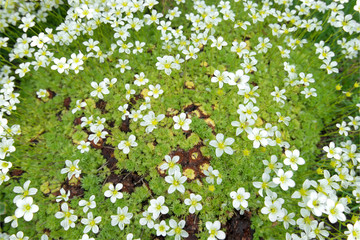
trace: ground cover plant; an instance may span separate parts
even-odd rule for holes
[[[360,239],[359,205],[360,201],[359,154],[359,136],[360,112],[358,51],[360,46],[359,1],[270,0],[266,1],[112,0],[69,1],[53,0],[42,1],[2,0],[0,11],[1,90],[0,95],[1,115],[0,170],[0,239],[278,239]]]

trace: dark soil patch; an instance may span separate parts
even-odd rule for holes
[[[49,94],[49,99],[51,99],[55,97],[56,95],[57,94],[53,91],[49,89],[47,89],[47,91]]]
[[[69,197],[70,199],[76,197],[82,197],[84,194],[84,190],[81,186],[81,181],[79,180],[78,182],[74,183],[69,183],[69,181],[70,180],[66,179],[65,183],[62,184],[62,189],[63,187],[66,192],[70,191],[70,195]],[[58,192],[53,193],[53,195],[58,196],[60,195],[60,191],[56,191]]]
[[[196,234],[199,233],[199,220],[197,216],[198,215],[192,214],[187,216],[186,217],[185,219],[186,223],[184,229],[184,230],[188,232],[189,235],[188,238],[184,238],[187,240],[197,240]]]
[[[106,108],[107,102],[103,101],[105,100],[100,99],[97,103],[96,101],[96,108],[100,109],[101,113],[103,114],[107,113]]]
[[[70,109],[71,98],[69,97],[68,97],[64,99],[64,104],[63,102],[64,107],[68,110]]]
[[[129,129],[130,124],[130,120],[128,116],[126,116],[126,119],[122,121],[122,123],[120,127],[120,130],[126,133],[131,132],[130,127]]]
[[[235,211],[235,212],[232,218],[227,221],[226,228],[226,237],[227,239],[236,240],[249,240],[253,239],[253,235],[254,231],[251,228],[251,222],[250,217],[251,219],[251,213],[249,212],[245,212],[244,215],[240,215],[238,211]]]
[[[24,171],[20,169],[11,169],[13,170],[9,170],[11,171],[9,172],[11,177],[19,177],[26,171]]]

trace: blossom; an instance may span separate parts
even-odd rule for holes
[[[206,239],[208,240],[225,239],[226,236],[224,232],[220,230],[221,226],[220,222],[218,221],[213,222],[207,221],[206,224],[206,228],[208,229],[210,236]]]
[[[305,160],[304,159],[300,157],[300,153],[299,150],[295,149],[295,150],[291,152],[290,150],[286,150],[285,152],[286,158],[284,160],[284,164],[286,165],[290,165],[293,170],[296,171],[298,169],[298,165],[302,165],[305,164]]]
[[[279,118],[278,122],[282,122],[287,126],[289,125],[289,121],[292,119],[289,117],[282,116],[280,112],[276,112],[276,114]]]
[[[274,178],[273,181],[276,184],[280,184],[280,186],[284,191],[288,190],[289,187],[293,187],[295,186],[295,182],[290,178],[293,176],[293,172],[290,170],[286,172],[285,173],[283,169],[279,169],[277,173],[277,177]]]
[[[262,182],[253,182],[253,186],[256,188],[260,188],[259,193],[259,195],[263,197],[263,190],[267,191],[270,187],[271,188],[278,186],[273,182],[269,180],[271,180],[270,176],[268,172],[268,170],[266,170],[262,175]]]
[[[95,82],[91,82],[91,85],[95,90],[90,93],[91,96],[93,97],[97,96],[98,98],[103,99],[103,94],[109,94],[109,91],[105,82],[100,82],[99,84]]]
[[[174,127],[176,130],[182,128],[182,130],[187,131],[190,129],[189,126],[191,124],[192,120],[186,118],[186,113],[182,113],[178,116],[174,116],[173,118],[174,122],[175,122]]]
[[[228,146],[233,144],[235,140],[232,138],[226,138],[224,141],[224,135],[220,133],[219,132],[216,136],[216,140],[211,140],[209,143],[209,145],[215,147],[216,149],[216,156],[219,157],[225,152],[226,153],[230,155],[234,154],[233,153],[232,147]]]
[[[154,220],[153,216],[150,212],[146,211],[145,210],[142,214],[143,216],[144,217],[140,219],[139,222],[142,225],[148,225],[146,226],[150,229],[154,227]]]
[[[116,184],[115,188],[114,185],[112,183],[109,185],[109,189],[104,192],[105,197],[108,197],[112,203],[115,203],[117,199],[121,199],[123,198],[123,194],[119,191],[123,188],[123,184],[121,183]]]
[[[17,186],[14,187],[13,192],[14,192],[18,194],[21,194],[14,197],[13,202],[15,203],[20,199],[22,199],[29,196],[34,195],[37,193],[37,189],[35,188],[30,188],[29,190],[29,186],[31,182],[32,181],[28,180],[24,183],[23,187]]]
[[[282,205],[284,201],[283,199],[278,199],[274,201],[269,197],[267,196],[265,199],[264,205],[266,205],[261,209],[261,213],[264,214],[268,214],[269,219],[272,223],[273,222],[277,221],[278,218],[282,218],[282,217],[284,213],[281,209]]]
[[[130,224],[130,220],[133,216],[133,214],[132,213],[128,213],[128,207],[126,206],[122,208],[120,207],[117,208],[117,215],[111,215],[111,225],[114,226],[118,225],[121,231],[122,230],[124,229],[125,225]]]
[[[167,75],[170,75],[172,71],[171,68],[175,69],[177,68],[175,63],[174,62],[174,58],[175,57],[166,55],[161,58],[162,57],[157,57],[158,62],[156,64],[157,69],[160,70],[164,70]]]
[[[145,130],[147,134],[148,133],[152,132],[155,128],[157,128],[158,123],[165,118],[165,115],[163,114],[161,114],[156,117],[154,112],[152,111],[151,110],[148,114],[143,117],[143,122],[140,123],[141,126],[147,126]]]
[[[221,184],[222,180],[220,172],[218,170],[214,170],[212,166],[210,166],[205,170],[203,172],[206,176],[206,182],[210,184],[214,184],[216,178],[216,182],[219,186]]]
[[[163,92],[163,90],[161,88],[160,84],[155,85],[157,86],[149,85],[150,92],[149,90],[148,94],[149,96],[153,96],[155,99],[159,97],[159,94],[160,96]]]
[[[64,72],[67,73],[70,66],[69,65],[66,61],[67,61],[65,57],[63,57],[59,59],[55,58],[54,59],[53,61],[55,65],[52,65],[51,68],[53,70],[57,70],[60,74]]]
[[[19,199],[16,203],[17,208],[15,211],[15,216],[18,218],[24,217],[24,220],[27,221],[31,221],[34,213],[38,212],[39,208],[37,205],[33,204],[33,198],[31,197],[26,197],[22,199]]]
[[[187,179],[187,177],[181,175],[181,172],[177,171],[173,174],[175,175],[166,176],[165,179],[166,182],[171,184],[169,188],[168,189],[168,193],[170,194],[177,190],[183,194],[184,194],[185,190],[185,188],[183,185],[183,184]]]
[[[215,82],[214,83],[218,82],[219,84],[219,88],[222,88],[224,83],[228,83],[230,79],[229,77],[229,73],[227,71],[223,71],[222,74],[219,70],[215,70],[214,72],[214,76],[211,78],[211,82]]]
[[[64,220],[62,220],[60,224],[64,229],[66,232],[70,227],[73,228],[75,227],[75,222],[76,222],[78,218],[76,215],[72,215],[74,214],[74,210],[70,209],[69,208],[67,203],[62,203],[61,208],[61,212],[57,212],[55,215],[55,217],[59,219],[64,218]]]
[[[105,138],[108,133],[107,131],[103,131],[104,127],[102,124],[97,126],[95,124],[90,127],[90,131],[94,134],[90,134],[88,138],[89,141],[93,141],[96,145],[100,139],[101,138]]]
[[[81,171],[79,167],[78,168],[79,159],[78,159],[71,162],[70,160],[66,160],[65,162],[66,166],[65,168],[61,169],[61,174],[63,174],[67,173],[67,176],[69,180],[74,176],[77,178],[79,178]]]
[[[201,195],[196,195],[193,193],[191,193],[189,198],[186,198],[184,201],[185,205],[186,205],[190,206],[189,211],[190,214],[194,214],[196,210],[197,211],[200,211],[202,209],[202,205],[198,202],[202,200],[202,199]]]
[[[86,142],[82,140],[77,147],[77,149],[79,149],[81,153],[88,152],[89,152],[89,150],[90,142]]]
[[[145,78],[145,74],[142,72],[139,74],[135,74],[134,78],[135,78],[134,84],[138,86],[145,85],[147,82],[148,84],[149,79]]]
[[[211,40],[212,40],[213,44],[212,42],[211,47],[215,47],[219,50],[221,50],[223,46],[227,46],[228,45],[226,41],[224,41],[224,38],[220,36],[216,39],[216,38],[212,36],[208,38]]]
[[[265,147],[268,145],[268,141],[267,136],[268,138],[268,133],[266,130],[258,128],[254,128],[250,131],[249,129],[248,134],[248,139],[253,141],[253,147],[255,148],[259,148],[260,146],[261,145]]]
[[[66,201],[64,202],[68,201],[70,195],[70,191],[69,189],[67,193],[64,188],[61,188],[60,191],[60,195],[56,197],[56,202],[57,202]]]
[[[99,216],[95,218],[94,219],[93,214],[94,213],[90,212],[87,214],[87,218],[82,218],[81,221],[82,224],[86,225],[84,229],[83,233],[87,233],[91,231],[95,234],[97,234],[99,231],[99,227],[96,225],[99,224],[101,222],[102,218],[103,217]]]
[[[238,192],[232,191],[230,194],[230,196],[233,200],[233,206],[235,209],[239,209],[240,207],[247,208],[248,206],[248,202],[245,200],[248,199],[250,197],[250,193],[246,192],[244,188],[240,188],[236,191]]]
[[[160,168],[160,169],[165,171],[166,170],[168,169],[169,170],[168,173],[169,175],[173,175],[176,172],[180,172],[180,168],[179,165],[175,164],[179,161],[180,157],[178,156],[173,156],[172,158],[168,155],[167,155],[164,157],[166,162],[161,165]]]
[[[285,89],[279,90],[279,88],[277,87],[275,87],[275,91],[270,93],[272,94],[270,95],[274,96],[273,100],[277,102],[280,102],[281,104],[285,104],[285,101],[283,101],[287,99],[286,96],[282,95],[285,93]]]
[[[345,221],[346,219],[346,217],[343,212],[344,212],[345,208],[344,207],[341,203],[337,202],[336,202],[332,199],[327,199],[326,204],[326,214],[328,214],[328,218],[331,223],[335,223],[339,220],[341,221]]]
[[[169,223],[169,224],[172,229],[166,234],[169,236],[174,236],[175,234],[175,240],[180,240],[182,238],[186,238],[190,235],[183,229],[185,226],[185,220],[182,220],[177,223],[175,220],[171,219],[170,218]]]
[[[358,238],[360,235],[360,221],[356,221],[354,224],[354,225],[350,223],[348,224],[347,225],[348,230],[344,232],[346,233],[344,234],[346,234],[348,238],[346,239],[350,240],[354,240],[358,239]],[[360,4],[358,4],[359,5],[360,7]]]
[[[165,201],[165,198],[162,196],[160,196],[156,199],[151,199],[150,202],[151,205],[149,206],[148,211],[149,212],[153,214],[153,218],[156,219],[157,219],[160,214],[167,214],[169,210],[169,208],[168,207],[164,205]]]
[[[75,107],[76,108],[72,109],[72,114],[74,114],[76,112],[81,110],[81,108],[85,107],[87,105],[86,102],[82,102],[81,100],[77,100],[76,103]]]
[[[168,226],[164,220],[163,220],[159,223],[161,224],[156,224],[155,223],[154,228],[156,231],[156,235],[159,236],[164,236],[164,238],[167,234],[167,229],[168,231],[170,227]]]
[[[78,205],[83,207],[83,212],[85,213],[90,209],[94,209],[96,206],[96,202],[94,201],[95,197],[95,195],[91,195],[93,196],[90,196],[89,201],[84,200],[80,200]]]
[[[24,233],[21,231],[20,231],[16,233],[16,235],[14,234],[10,236],[10,240],[29,240],[29,237],[24,236]]]
[[[130,88],[130,84],[125,84],[126,94],[125,98],[128,100],[130,99],[131,95],[135,94],[135,90],[134,90]]]
[[[136,138],[134,135],[130,135],[127,141],[125,140],[121,141],[118,145],[118,148],[123,151],[124,154],[128,154],[130,151],[130,147],[135,147],[139,145],[135,142]]]
[[[11,222],[11,227],[13,228],[17,228],[18,226],[18,218],[14,215],[10,216],[5,217],[4,222],[7,223]]]

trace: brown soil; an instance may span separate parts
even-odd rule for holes
[[[251,213],[249,212],[245,212],[244,215],[240,215],[238,211],[235,211],[235,212],[232,218],[228,220],[228,221],[225,227],[226,229],[226,239],[237,240],[249,240],[253,239],[253,232],[254,232],[251,228],[251,223],[250,219],[251,217]]]

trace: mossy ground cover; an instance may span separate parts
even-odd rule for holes
[[[83,43],[91,38],[99,41],[98,46],[106,56],[103,61],[91,56],[84,58],[83,70],[76,74],[71,69],[68,75],[52,70],[48,67],[29,72],[22,78],[16,81],[16,92],[20,94],[20,102],[14,112],[6,117],[11,125],[21,125],[21,134],[13,137],[16,150],[5,159],[13,164],[9,172],[10,180],[1,185],[1,200],[5,205],[5,216],[12,215],[18,207],[12,200],[17,194],[13,192],[14,186],[22,186],[27,180],[31,180],[31,186],[39,190],[32,198],[39,209],[30,222],[19,219],[19,226],[13,229],[8,222],[2,225],[2,230],[10,235],[22,231],[33,239],[38,239],[45,233],[51,239],[80,239],[84,232],[84,226],[79,220],[89,217],[79,205],[80,201],[95,196],[96,207],[88,211],[102,217],[97,234],[90,231],[89,236],[99,239],[125,239],[129,232],[142,239],[156,239],[156,231],[140,224],[140,220],[150,204],[150,200],[164,195],[169,212],[154,221],[174,219],[178,222],[185,219],[185,230],[190,234],[189,239],[207,239],[210,235],[205,223],[218,220],[229,239],[237,239],[242,233],[244,238],[284,239],[286,232],[300,234],[301,230],[295,225],[285,231],[281,218],[271,222],[261,210],[264,206],[264,199],[252,183],[261,181],[266,167],[262,160],[270,160],[274,154],[280,163],[286,158],[285,151],[298,149],[306,163],[293,172],[294,187],[286,191],[278,186],[270,190],[286,201],[281,207],[295,214],[294,220],[304,217],[299,211],[303,208],[312,211],[311,207],[298,206],[299,199],[292,198],[294,191],[300,189],[305,180],[321,180],[325,169],[336,175],[333,159],[326,159],[322,148],[332,141],[338,146],[348,139],[358,144],[358,131],[351,130],[348,136],[338,136],[335,125],[350,115],[358,115],[356,104],[359,100],[356,78],[357,63],[353,60],[345,60],[340,47],[336,45],[336,38],[345,37],[350,41],[354,37],[340,30],[334,33],[325,30],[328,26],[325,19],[330,16],[315,11],[304,18],[315,16],[324,22],[323,30],[311,32],[298,28],[294,32],[275,37],[269,25],[278,22],[274,16],[268,16],[262,21],[254,22],[245,29],[233,27],[234,23],[230,20],[223,20],[208,29],[208,36],[223,37],[228,44],[219,50],[211,45],[213,41],[196,45],[196,30],[190,30],[195,25],[185,16],[192,12],[199,15],[200,22],[210,13],[198,11],[198,4],[190,1],[178,5],[168,0],[153,8],[165,14],[176,5],[183,14],[171,21],[171,28],[176,29],[183,25],[183,34],[199,51],[196,59],[185,60],[179,69],[173,69],[170,75],[156,68],[158,58],[166,55],[186,57],[175,47],[169,51],[161,38],[163,34],[153,24],[144,26],[138,31],[130,28],[126,43],[145,42],[142,53],[133,54],[119,53],[118,49],[110,51],[119,39],[114,37],[114,30],[109,23],[99,23],[92,34],[81,34],[68,45],[58,42],[48,48],[58,58],[70,59],[71,54],[81,52],[86,55],[87,51]],[[277,128],[278,135],[271,137],[274,146],[269,145],[254,147],[247,130],[238,135],[232,122],[239,121],[239,105],[247,104],[245,95],[238,93],[240,86],[227,84],[220,88],[219,83],[211,81],[216,70],[234,73],[247,68],[241,65],[246,57],[239,57],[231,48],[234,41],[247,43],[246,50],[255,53],[256,69],[245,73],[249,78],[247,85],[259,95],[250,101],[259,108],[252,128],[267,129],[269,123]],[[166,115],[150,133],[140,124],[142,120],[135,121],[124,114],[118,108],[127,104],[127,111],[137,110],[146,105],[150,84],[154,86],[159,84],[164,92],[157,97],[150,97],[151,108],[141,111],[144,116],[150,111]],[[166,155],[180,156],[179,165],[181,174],[187,177],[185,192],[168,193],[169,184],[164,180],[168,173],[160,169]],[[81,127],[82,117],[105,118],[104,129],[108,133],[105,138],[91,142],[89,152],[81,153],[77,148],[81,141],[88,141],[88,136],[92,133],[89,126]],[[65,230],[55,216],[62,204],[56,201],[62,188],[70,192],[68,204],[78,218],[73,229]],[[307,84],[287,84],[285,80],[290,74],[285,70],[287,62],[295,67],[295,73],[311,73],[316,81],[309,86],[316,89],[317,96],[306,97],[302,92]],[[324,40],[335,54],[333,61],[337,61],[340,72],[329,75],[318,58],[314,44]],[[350,181],[351,188],[343,186],[335,191],[338,198],[346,197],[353,200],[347,204],[351,211],[346,212],[347,220],[339,224],[354,223],[359,216],[358,205],[351,191],[357,187],[355,177]],[[231,147],[234,153],[217,156],[215,148],[209,144],[220,133],[235,140]],[[117,208],[126,206],[133,215],[130,224],[123,229],[111,225],[112,215],[116,214]],[[242,187],[250,194],[247,207],[235,210],[229,193]],[[117,79],[103,99],[89,95],[93,91],[92,82],[100,83],[104,78]],[[312,213],[311,218],[324,222],[331,238],[344,238],[344,229],[330,223],[325,214],[321,217]],[[202,210],[191,215],[184,202],[191,192],[202,196]],[[111,184],[123,183],[123,198],[113,203],[104,194]],[[253,21],[244,7],[244,2],[230,2],[237,21]],[[80,160],[78,166],[81,171],[79,177],[61,174],[61,169],[65,168],[65,160]],[[184,112],[191,119],[190,130],[174,129],[174,117]],[[58,25],[63,21],[64,13],[75,6],[64,4],[59,11],[52,10],[50,25]],[[205,170],[210,167],[219,171],[222,180],[220,184],[206,182]],[[130,135],[136,136],[137,147],[132,147],[127,155],[117,146],[120,142],[128,139]],[[284,103],[276,102],[272,93],[276,87],[286,90]],[[139,86],[134,84],[134,76],[142,71],[149,80],[148,84]],[[259,37],[268,38],[272,46],[265,52],[258,51]],[[121,72],[117,65],[120,59],[129,61],[131,69]],[[142,19],[152,11],[146,8],[143,12],[133,12],[134,18]],[[40,89],[46,89],[49,95],[43,99],[35,94]],[[277,47],[291,50],[288,58],[284,58]],[[287,125],[279,121],[278,113],[291,119]],[[292,49],[285,40],[291,37],[298,40]],[[87,104],[73,114],[77,100]],[[276,3],[271,8],[284,12],[286,6]],[[126,83],[136,92],[127,99]],[[44,30],[45,26],[43,22],[29,34]],[[218,6],[219,1],[206,1],[206,6]],[[340,83],[351,97],[337,90]],[[342,163],[350,169],[356,169],[357,157],[351,166]],[[285,22],[287,29],[295,24],[290,20]],[[265,9],[260,2],[257,11]],[[278,175],[273,171],[270,176],[274,178]],[[9,35],[16,36],[16,31],[11,31]],[[322,189],[314,187],[317,192],[322,193]],[[245,230],[239,231],[240,226],[246,226]],[[301,3],[294,2],[291,8]],[[286,171],[292,168],[284,165]],[[346,9],[353,9],[353,4]],[[302,44],[301,39],[308,39]]]

